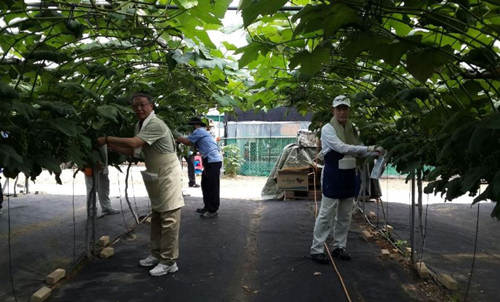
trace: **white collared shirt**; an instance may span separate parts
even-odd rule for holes
[[[333,126],[329,123],[322,127],[321,134],[322,154],[325,155],[332,150],[345,155],[352,155],[359,154],[367,156],[371,156],[373,152],[367,152],[368,147],[361,145],[353,145],[347,144],[341,141],[337,135],[335,130]]]

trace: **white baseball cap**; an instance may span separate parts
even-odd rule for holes
[[[343,95],[338,95],[340,96],[335,97],[332,104],[333,107],[336,107],[340,105],[345,105],[349,107],[350,107],[350,99]]]

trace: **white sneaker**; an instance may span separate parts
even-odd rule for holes
[[[149,272],[151,276],[160,276],[168,274],[169,272],[172,273],[173,273],[179,270],[178,269],[176,262],[170,266],[159,263],[158,265]]]
[[[158,264],[159,264],[160,260],[157,258],[151,255],[148,256],[148,257],[144,259],[139,261],[139,263],[141,266],[148,267]]]

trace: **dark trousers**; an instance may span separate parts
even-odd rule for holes
[[[211,213],[217,212],[219,208],[220,204],[220,171],[222,164],[222,162],[207,163],[207,159],[203,158],[203,165],[204,169],[202,173],[201,185],[203,196],[204,207]]]
[[[189,185],[190,186],[192,186],[196,184],[195,172],[194,161],[194,156],[192,155],[188,156],[184,156],[185,161],[186,159],[188,173]]]

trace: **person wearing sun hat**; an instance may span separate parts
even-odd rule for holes
[[[324,252],[324,244],[332,230],[334,238],[332,256],[346,261],[351,259],[350,255],[345,251],[348,231],[350,225],[356,190],[356,156],[380,156],[383,150],[374,146],[363,146],[355,129],[349,119],[351,108],[351,103],[348,97],[341,95],[334,98],[331,109],[333,116],[330,122],[322,127],[321,134],[322,154],[326,163],[322,172],[322,195],[321,206],[315,224],[313,234],[313,242],[311,248],[311,257],[313,261],[323,264],[329,263],[329,258]]]
[[[182,195],[181,168],[177,154],[175,141],[170,129],[154,112],[154,100],[150,94],[143,92],[136,92],[130,97],[130,102],[138,120],[135,129],[135,137],[119,137],[107,136],[99,137],[97,141],[100,146],[107,144],[109,150],[138,158],[143,156],[146,170],[140,171],[152,206],[151,221],[151,241],[150,248],[151,254],[146,258],[139,261],[139,265],[145,267],[154,267],[149,272],[151,276],[161,276],[178,271],[177,260],[179,256],[179,237],[181,213],[181,209],[184,205],[184,200]]]
[[[204,219],[217,218],[220,204],[220,170],[222,166],[222,157],[218,146],[213,136],[206,129],[207,124],[198,117],[194,117],[189,120],[188,124],[193,126],[196,129],[187,137],[178,136],[176,140],[181,143],[189,146],[194,145],[202,155],[202,161],[204,169],[202,173],[201,185],[203,196],[204,207],[195,210],[202,215],[199,216]]]

